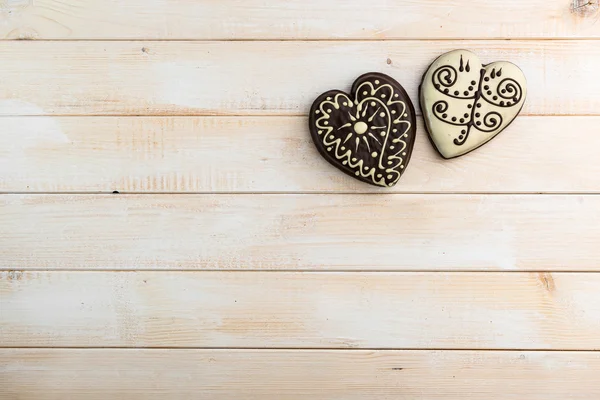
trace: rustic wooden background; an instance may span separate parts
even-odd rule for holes
[[[269,399],[552,400],[600,398],[600,81],[600,7],[597,0],[365,0],[0,0],[0,232],[0,399],[96,399]],[[529,81],[529,97],[520,118],[494,141],[465,157],[446,162],[437,156],[420,126],[412,163],[396,188],[382,191],[353,180],[330,166],[317,153],[308,135],[306,114],[312,100],[325,89],[346,89],[361,72],[380,71],[400,80],[416,103],[420,77],[435,56],[455,48],[471,48],[485,61],[510,60],[522,67]]]

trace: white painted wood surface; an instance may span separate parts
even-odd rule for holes
[[[597,2],[585,0],[491,0],[483,1],[461,0],[408,1],[398,0],[372,0],[368,2],[337,0],[288,0],[265,3],[261,0],[129,0],[125,2],[117,0],[83,0],[71,1],[49,0],[4,0],[0,5],[0,36],[7,39],[258,39],[353,39],[436,38],[557,38],[600,37],[600,31],[595,24],[600,16]]]
[[[430,144],[420,124],[410,165],[400,184],[391,189],[383,190],[363,184],[339,172],[320,157],[307,132],[306,117],[0,117],[0,192],[73,192],[96,191],[104,192],[185,193],[269,192],[380,193],[541,193],[600,193],[600,165],[596,157],[600,142],[599,117],[522,117],[517,119],[506,132],[496,138],[481,151],[451,161],[443,161]],[[567,131],[570,141],[564,140]]]
[[[507,59],[523,69],[528,81],[528,96],[522,115],[598,115],[600,111],[600,80],[592,79],[600,68],[600,47],[596,41],[585,40],[565,41],[472,41],[444,40],[440,41],[334,41],[166,42],[44,42],[26,41],[0,42],[0,67],[3,72],[3,83],[0,87],[0,115],[211,115],[216,114],[305,115],[317,95],[331,89],[349,90],[354,79],[365,72],[376,71],[390,75],[401,82],[417,107],[417,87],[429,64],[441,53],[457,48],[467,48],[478,53],[483,63]]]
[[[264,0],[0,0],[0,383],[0,399],[265,399],[552,400],[600,398],[600,309],[598,252],[600,197],[598,120],[600,107],[600,4],[595,0],[436,0],[430,1]],[[367,71],[385,72],[401,82],[415,102],[421,76],[435,56],[458,47],[474,50],[484,62],[510,60],[524,69],[530,94],[521,117],[494,141],[464,158],[444,162],[434,152],[420,127],[412,163],[396,189],[384,192],[356,182],[325,163],[313,148],[306,127],[306,111],[316,95],[333,88],[348,90],[354,78]],[[99,194],[115,190],[139,195]]]
[[[597,378],[600,362],[598,353],[590,352],[396,351],[226,350],[42,349],[0,349],[0,372],[6,379],[3,387],[9,399],[36,400],[63,399],[74,395],[81,400],[121,399],[126,400],[188,398],[213,400],[248,399],[263,400],[300,399],[304,400],[373,399],[381,400],[393,398],[444,400],[511,400],[518,399],[541,400],[588,400],[600,397],[600,384]]]
[[[598,271],[598,243],[600,220],[600,197],[593,195],[568,196],[502,195],[230,195],[53,195],[5,195],[0,197],[0,246],[3,250],[2,267],[6,269],[143,269],[346,270],[513,270]]]
[[[597,294],[600,281],[600,274],[556,273],[387,273],[209,272],[12,272],[0,272],[0,291],[3,309],[0,319],[1,346],[87,347],[328,348],[453,349],[518,349],[587,350],[600,348],[600,299]]]

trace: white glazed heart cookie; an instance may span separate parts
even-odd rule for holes
[[[514,64],[507,62],[495,62],[484,66],[475,54],[466,50],[456,50],[442,55],[433,62],[424,76],[420,89],[420,102],[427,130],[434,145],[444,158],[454,158],[465,154],[485,144],[506,128],[516,117],[522,109],[526,96],[526,80],[522,71]]]

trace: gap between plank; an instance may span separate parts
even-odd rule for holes
[[[46,268],[22,268],[0,267],[0,272],[15,273],[62,273],[66,272],[73,273],[161,273],[188,273],[192,274],[201,273],[271,273],[275,274],[279,273],[292,274],[329,274],[333,275],[364,274],[401,274],[405,275],[412,274],[496,274],[547,274],[558,275],[581,274],[600,274],[600,270],[490,270],[476,269],[472,270],[464,269],[411,269],[329,269],[325,270],[309,269],[234,269],[227,268],[223,269],[171,269],[157,268],[153,269],[145,268],[140,269],[132,268],[117,269],[113,268],[107,269],[58,268],[54,269]]]
[[[173,196],[206,195],[248,195],[255,196],[259,195],[268,196],[311,196],[316,195],[320,196],[325,195],[366,195],[383,196],[414,195],[437,196],[526,196],[595,196],[600,195],[600,192],[507,192],[441,192],[429,191],[417,192],[411,191],[404,192],[382,191],[378,192],[346,191],[328,192],[324,191],[306,192],[293,192],[289,191],[273,192],[268,191],[260,192],[248,192],[238,191],[228,192],[224,191],[218,192],[157,192],[147,191],[141,192],[119,191],[117,194],[112,191],[72,191],[50,192],[20,191],[0,191],[0,196],[5,195],[32,195],[30,196],[43,195],[53,196],[62,195],[82,195],[116,196],[123,195],[135,196],[144,195],[148,196],[165,195]]]
[[[335,351],[339,352],[350,351],[375,351],[390,352],[411,351],[430,352],[434,351],[443,352],[525,352],[538,353],[542,352],[555,353],[595,353],[600,352],[600,349],[517,349],[467,348],[372,348],[368,347],[362,348],[302,347],[304,348],[292,347],[270,347],[266,348],[256,347],[175,347],[171,346],[155,347],[135,347],[113,346],[95,346],[85,347],[81,346],[65,347],[29,346],[24,347],[4,346],[0,346],[1,350],[30,349],[57,350],[102,350],[106,349],[125,350],[192,350],[237,351],[296,351],[300,352],[307,351]]]
[[[206,114],[26,114],[4,115],[0,114],[0,118],[12,118],[10,119],[27,118],[78,118],[82,119],[87,118],[139,118],[143,119],[164,118],[179,118],[183,119],[208,118],[214,119],[223,118],[229,118],[233,119],[238,118],[258,119],[269,118],[307,118],[309,114],[303,113],[291,113],[287,114],[275,113],[247,114],[242,113],[238,114],[232,113],[210,113]],[[600,118],[600,114],[560,114],[550,113],[548,114],[526,114],[520,115],[520,118],[540,118],[553,117],[560,118],[593,117]]]
[[[322,38],[283,38],[279,39],[269,38],[204,38],[200,39],[188,38],[175,38],[171,39],[151,38],[84,38],[72,39],[68,38],[52,39],[38,39],[34,38],[14,39],[0,39],[0,42],[105,42],[392,42],[397,41],[414,42],[439,41],[443,42],[456,41],[460,42],[467,41],[476,41],[480,42],[485,41],[513,42],[530,41],[599,41],[600,37],[568,37],[564,36],[556,37],[492,37],[486,38],[461,36],[459,37],[442,37],[420,38]]]
[[[308,118],[308,113],[302,113],[287,112],[273,113],[266,112],[256,113],[218,113],[210,112],[207,113],[165,114],[152,113],[148,114],[96,114],[92,113],[84,114],[62,114],[58,113],[40,114],[0,114],[0,118],[29,118],[33,117],[66,118],[97,118],[101,117],[124,118],[182,118],[186,117],[193,118],[201,118],[208,117],[217,118],[221,117],[242,118],[260,118],[277,117],[281,118],[290,117],[301,117]],[[546,114],[521,114],[522,117],[600,117],[600,114],[583,113],[575,114],[563,114],[550,113]],[[418,109],[415,114],[422,119],[422,113]]]

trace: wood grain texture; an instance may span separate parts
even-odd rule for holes
[[[522,116],[484,148],[465,157],[447,161],[442,160],[432,147],[421,124],[410,166],[396,187],[384,190],[365,185],[341,173],[322,159],[311,142],[305,117],[0,117],[0,191],[13,192],[156,192],[321,192],[404,193],[408,192],[473,193],[547,193],[600,192],[600,167],[596,155],[600,142],[599,117],[532,117]]]
[[[0,294],[3,306],[0,321],[1,346],[18,347],[34,346],[53,347],[165,347],[332,348],[456,349],[543,349],[600,350],[600,273],[366,273],[220,272],[0,272]]]
[[[600,111],[600,80],[593,79],[600,67],[600,47],[597,41],[449,41],[312,42],[12,42],[0,42],[3,83],[0,89],[0,115],[141,115],[284,114],[305,115],[315,97],[327,90],[336,88],[349,90],[354,79],[365,72],[376,71],[389,74],[403,85],[415,103],[418,85],[427,66],[441,53],[458,48],[467,48],[476,52],[485,63],[504,59],[515,63],[523,69],[528,80],[529,95],[523,111],[523,115],[598,115]]]
[[[6,195],[0,196],[0,269],[197,269],[416,270],[537,270],[594,271],[599,270],[597,241],[600,223],[600,196],[463,195],[365,195]]]
[[[282,0],[269,2],[268,6],[261,0],[188,1],[184,0],[80,0],[76,1],[40,0],[6,0],[0,3],[0,37],[8,39],[318,39],[487,38],[555,38],[600,37],[600,31],[594,26],[599,17],[598,3],[585,0],[490,0],[483,2],[464,0],[437,0],[424,2],[395,0],[373,0],[367,3],[332,0],[325,2],[317,0]]]
[[[598,260],[600,193],[598,160],[600,109],[600,3],[596,0],[435,0],[431,1],[257,0],[0,0],[0,193],[0,306],[0,399],[247,399],[574,400],[600,399],[600,268]],[[333,88],[347,90],[358,75],[371,71],[384,72],[401,82],[415,102],[422,73],[439,54],[458,48],[473,50],[486,62],[510,60],[524,69],[530,93],[521,117],[487,147],[458,160],[441,161],[420,129],[412,164],[398,187],[388,192],[367,187],[333,169],[317,154],[307,132],[306,112],[316,95]],[[60,192],[111,192],[115,190],[140,194],[64,194]]]
[[[362,399],[381,400],[395,398],[440,400],[511,400],[518,399],[541,400],[587,400],[600,397],[600,384],[597,378],[600,367],[600,354],[591,352],[533,352],[411,351],[301,351],[236,350],[125,350],[107,349],[81,350],[59,349],[2,349],[0,353],[0,373],[6,379],[0,390],[3,399],[39,400],[62,399],[74,396],[81,400],[125,399],[130,400],[148,399],[175,400],[186,398],[218,400],[247,399],[357,400]]]

